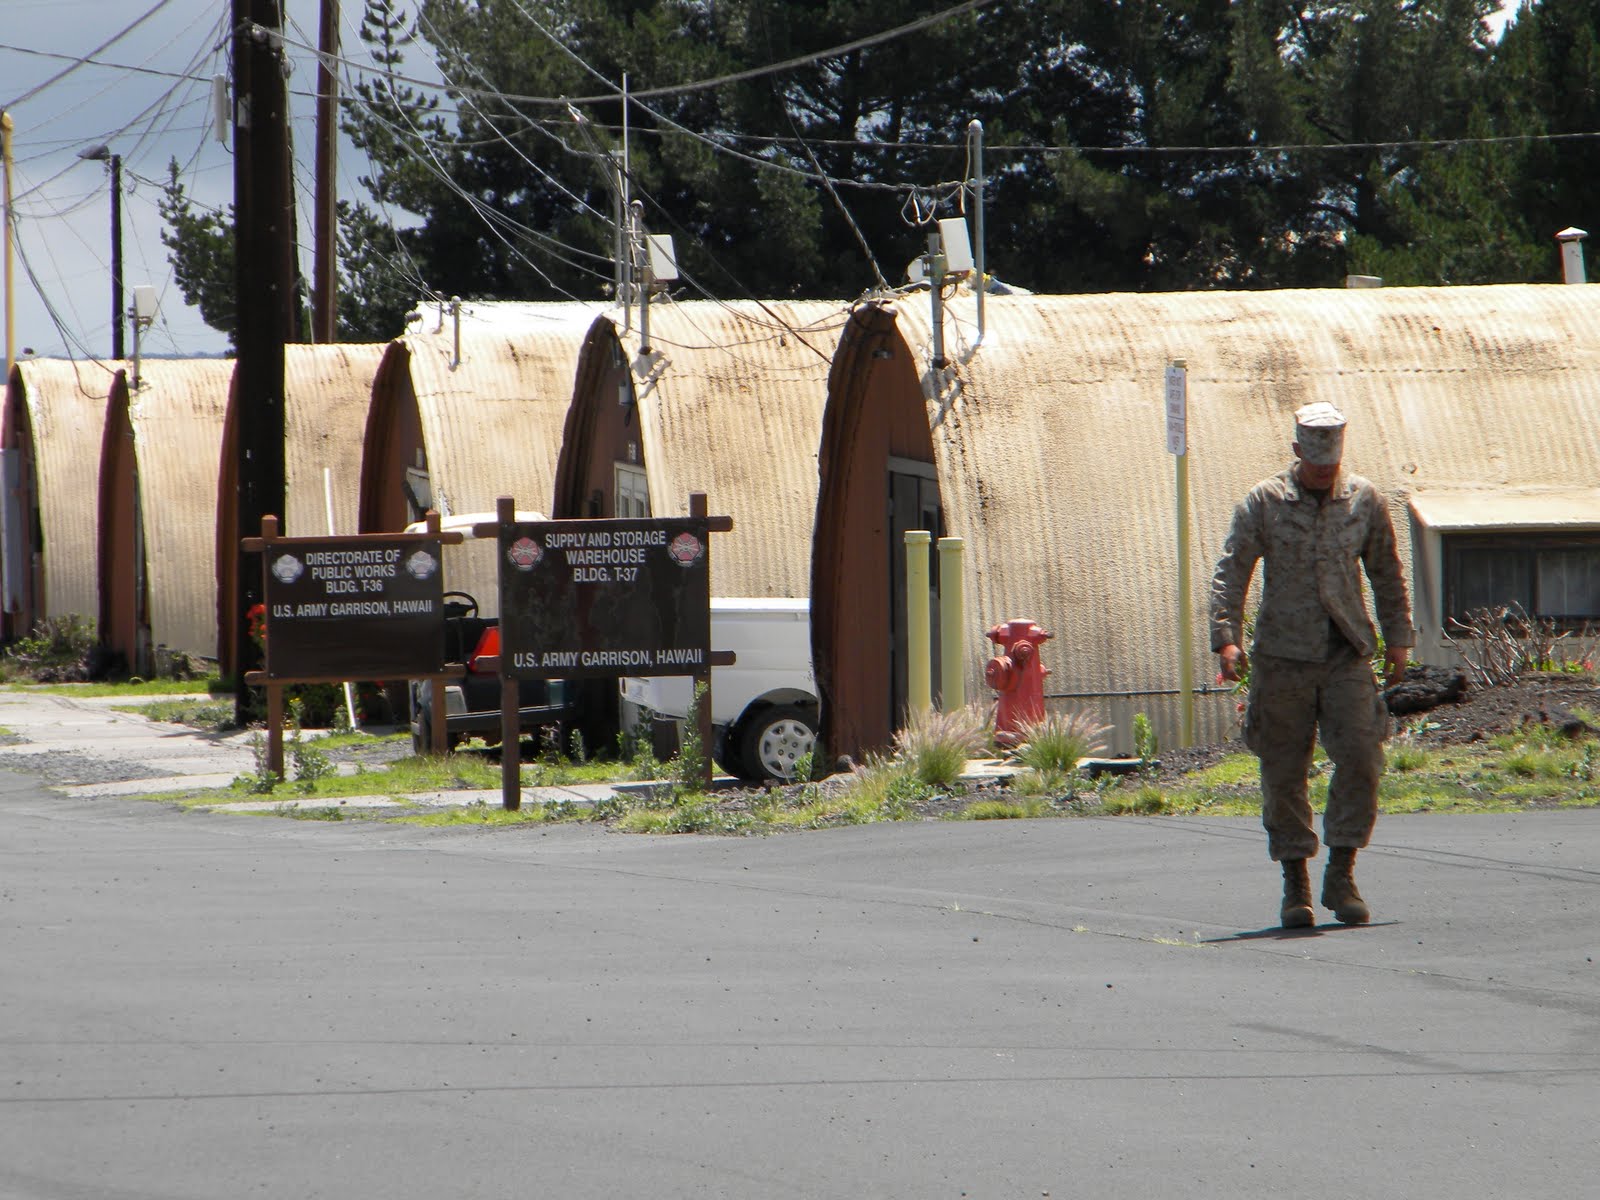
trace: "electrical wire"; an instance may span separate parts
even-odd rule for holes
[[[171,0],[156,0],[155,4],[143,14],[85,55],[74,60],[71,64],[1,107],[7,110],[14,109],[87,64],[93,56],[115,44],[137,28],[167,5]]]
[[[706,80],[630,93],[630,99],[653,99],[691,93],[804,66],[906,36],[991,4],[998,0],[966,0],[961,4],[877,34],[779,63]],[[551,97],[509,94],[496,91],[485,97],[556,108],[568,104],[593,104],[615,100],[616,93],[575,97]],[[288,39],[279,31],[256,26],[264,34],[322,58],[320,48]],[[438,85],[418,78],[395,74],[391,76],[395,81],[425,88],[434,88]],[[341,59],[352,69],[373,74],[384,74],[383,68]],[[515,4],[525,17],[533,18],[520,4]]]

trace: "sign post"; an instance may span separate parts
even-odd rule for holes
[[[510,812],[521,807],[517,683],[521,678],[618,678],[628,675],[686,675],[706,684],[698,724],[702,732],[703,781],[710,784],[710,666],[732,663],[734,655],[710,650],[710,533],[731,530],[732,518],[707,516],[705,495],[691,494],[689,517],[517,522],[513,497],[497,499],[497,522],[474,532],[499,538],[502,705],[502,804]]]

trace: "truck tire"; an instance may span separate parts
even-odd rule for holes
[[[416,710],[412,730],[413,754],[417,756],[432,754],[432,725],[429,709],[419,705]]]
[[[743,723],[739,739],[740,755],[739,771],[745,778],[763,782],[770,780],[785,782],[795,779],[798,760],[812,753],[816,744],[816,710],[781,703],[759,711]]]

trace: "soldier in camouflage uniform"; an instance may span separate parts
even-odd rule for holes
[[[1369,580],[1383,633],[1388,683],[1400,681],[1415,635],[1393,528],[1384,497],[1367,479],[1341,472],[1345,419],[1334,405],[1318,402],[1296,411],[1295,464],[1255,486],[1237,508],[1212,582],[1211,643],[1225,679],[1238,680],[1250,669],[1243,738],[1260,760],[1265,825],[1271,858],[1282,865],[1285,887],[1280,921],[1285,928],[1314,924],[1307,862],[1318,850],[1306,783],[1318,732],[1333,766],[1322,831],[1330,852],[1320,901],[1344,924],[1360,924],[1371,918],[1352,876],[1356,851],[1367,844],[1374,825],[1388,711],[1368,661],[1376,650],[1375,630],[1364,603],[1360,566]],[[1241,648],[1244,602],[1257,561],[1264,560],[1263,588],[1250,659]]]

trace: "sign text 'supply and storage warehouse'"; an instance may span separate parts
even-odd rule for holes
[[[634,675],[691,675],[708,670],[710,592],[708,518],[680,518],[586,520],[510,523],[499,526],[503,672],[519,677],[570,678]]]

